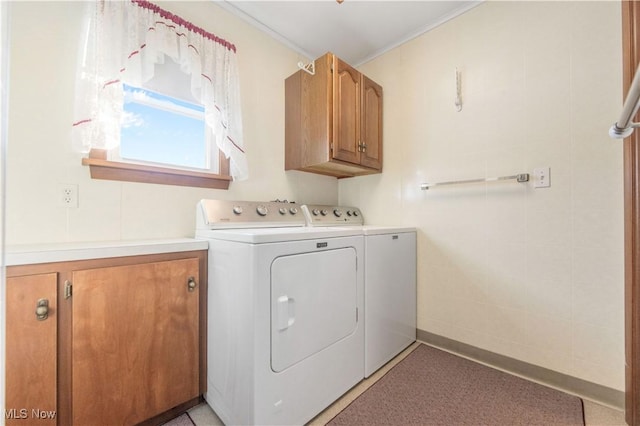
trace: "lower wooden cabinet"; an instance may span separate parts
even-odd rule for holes
[[[73,272],[73,334],[72,353],[73,425],[95,425],[136,424],[199,395],[198,370],[198,292],[189,287],[189,283],[198,283],[198,259],[186,259],[138,265],[93,269]]]
[[[160,424],[172,415],[171,410],[197,404],[201,395],[206,391],[206,251],[11,267],[7,268],[7,347],[6,406],[9,410],[7,424],[28,424],[25,419],[34,420],[35,409],[54,417],[47,423],[38,419],[37,424],[84,425],[109,425]],[[44,299],[48,300],[48,317],[42,321],[36,318],[37,303]]]
[[[7,426],[31,424],[36,421],[40,425],[55,425],[57,420],[57,308],[56,303],[57,273],[49,273],[7,278],[6,286],[6,355],[5,362],[6,380],[5,421]]]

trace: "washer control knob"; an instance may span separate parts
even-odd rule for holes
[[[287,213],[287,209],[283,207],[281,207],[280,209],[279,207],[279,212],[281,215],[285,215]]]
[[[322,216],[326,216],[328,213],[329,212],[325,209],[322,209],[320,212]]]
[[[358,215],[359,217],[359,214],[357,210],[353,211],[353,216],[357,217]]]
[[[352,216],[352,213],[349,209],[347,212],[347,216]]]
[[[292,215],[294,215],[298,213],[298,209],[295,207],[291,207],[289,210]]]
[[[341,217],[343,212],[338,209],[334,209],[333,212],[336,217]]]
[[[243,211],[243,210],[241,206],[234,206],[233,209],[233,213],[237,215],[240,215]]]
[[[320,210],[318,209],[314,209],[313,208],[312,213],[314,216],[318,216],[320,214]]]
[[[256,208],[256,212],[261,216],[266,216],[268,212],[268,209],[264,206],[260,205]]]

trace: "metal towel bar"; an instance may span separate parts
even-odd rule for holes
[[[438,186],[473,183],[486,182],[498,181],[507,180],[515,180],[520,183],[529,181],[529,173],[522,173],[520,174],[505,176],[497,177],[481,178],[464,180],[452,181],[439,182],[431,183],[425,183],[421,184],[421,189],[426,190],[432,187]]]
[[[609,137],[620,139],[625,138],[631,135],[635,128],[640,127],[640,123],[632,122],[640,107],[640,65],[639,65],[627,94],[619,120],[609,129]]]

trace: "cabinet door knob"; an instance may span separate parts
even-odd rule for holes
[[[38,321],[43,321],[47,319],[48,318],[49,308],[49,301],[46,299],[39,299],[37,302],[36,310],[35,311],[36,317]]]
[[[187,287],[188,285],[188,290],[189,292],[193,292],[197,286],[197,284],[194,278],[195,277],[189,277],[188,280]]]

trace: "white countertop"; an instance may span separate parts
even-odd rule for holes
[[[94,259],[179,252],[208,249],[208,242],[189,238],[180,239],[144,240],[91,242],[21,245],[7,246],[5,252],[5,263],[8,266]]]

